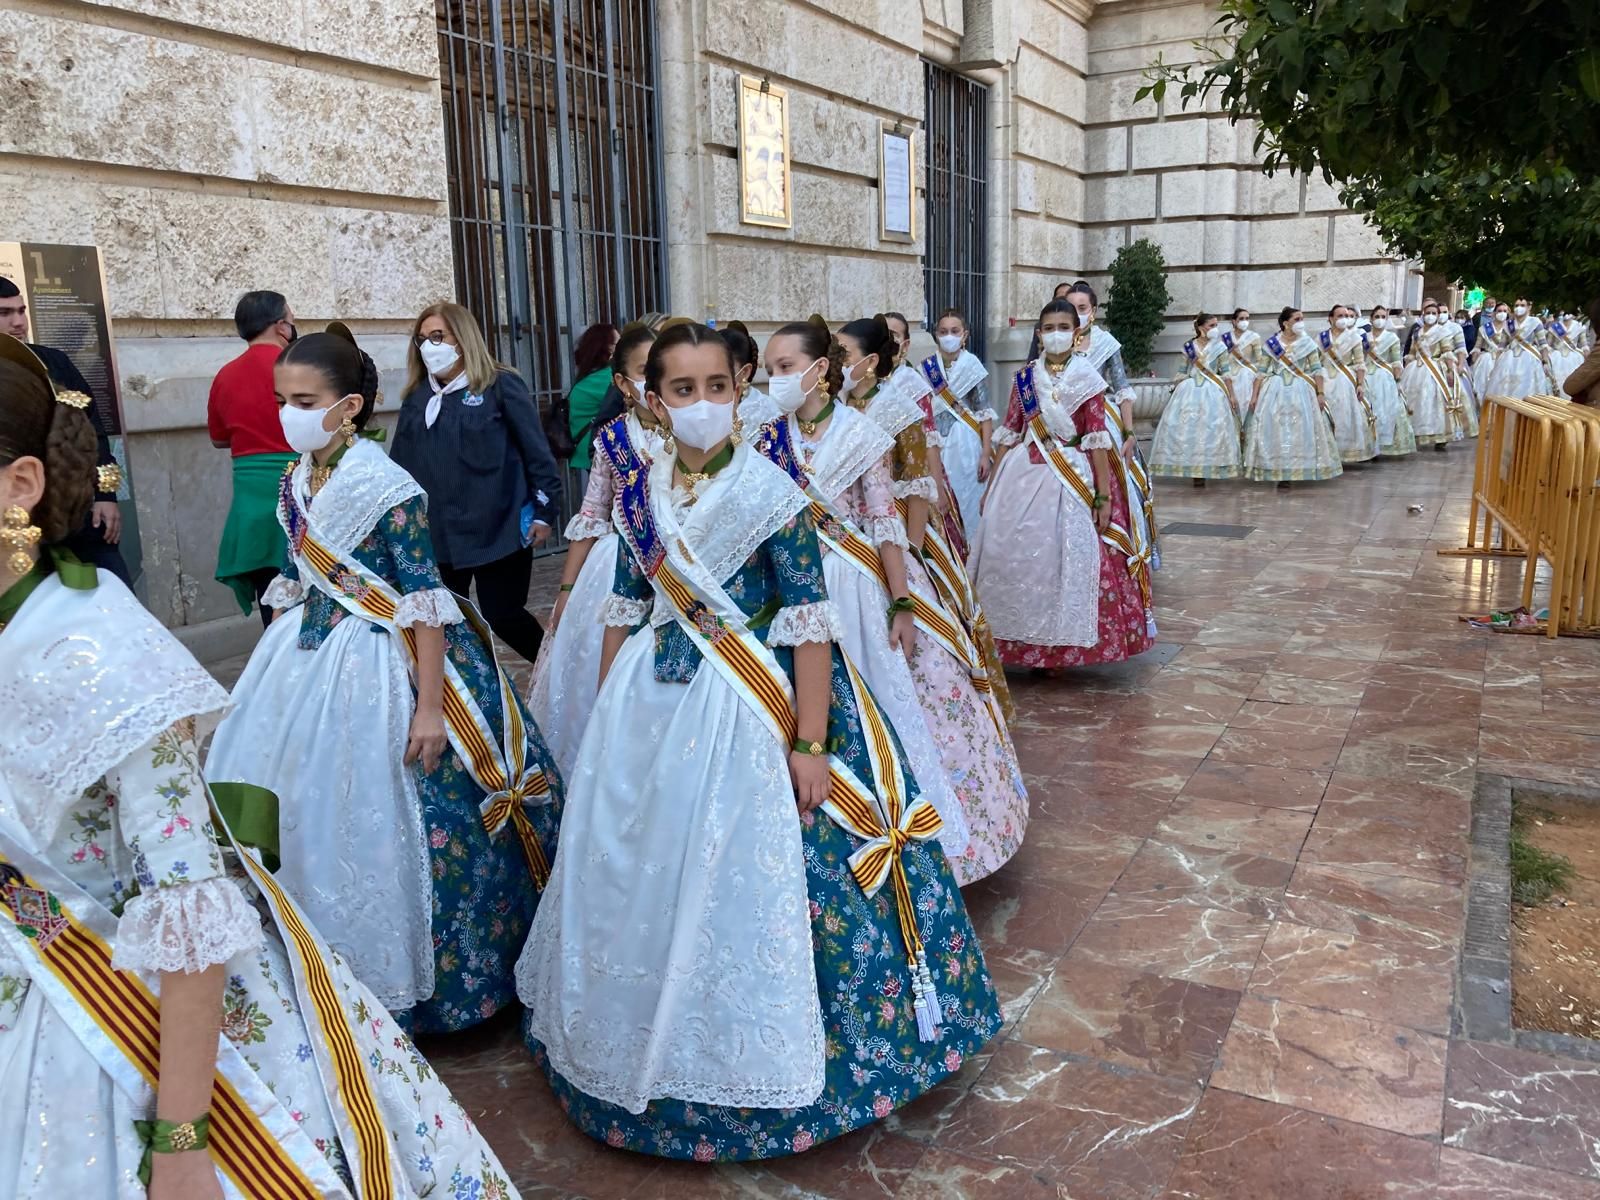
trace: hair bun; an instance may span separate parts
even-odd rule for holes
[[[832,332],[826,320],[818,313],[813,312],[807,319],[807,323],[815,326],[831,336]]]
[[[750,336],[749,330],[745,323],[740,320],[735,319],[727,323],[725,328],[730,331],[736,331],[748,337]]]
[[[351,330],[344,322],[335,320],[326,326],[325,332],[340,338],[359,349],[359,343]]]

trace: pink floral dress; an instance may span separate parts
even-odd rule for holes
[[[999,652],[1006,665],[1051,669],[1121,661],[1149,649],[1154,639],[1148,628],[1146,608],[1139,579],[1129,571],[1128,557],[1102,541],[1099,548],[1098,624],[1099,638],[1094,646],[1044,646],[997,638]],[[1116,453],[1106,426],[1104,395],[1097,395],[1081,404],[1071,416],[1085,453],[1097,448]],[[1128,498],[1115,471],[1111,471],[1108,483],[1112,521],[1124,529],[1131,528]],[[1019,396],[1014,386],[1004,423],[1014,442],[1024,434],[1024,419]],[[1031,463],[1044,466],[1044,459],[1036,447],[1029,445],[1027,451]]]

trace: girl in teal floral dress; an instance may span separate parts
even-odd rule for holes
[[[835,642],[840,622],[825,588],[818,537],[804,495],[784,470],[737,438],[731,357],[714,332],[688,324],[664,333],[649,356],[649,404],[673,434],[666,451],[622,493],[625,528],[606,619],[605,679],[574,770],[558,858],[517,972],[528,1044],[571,1119],[592,1138],[640,1152],[701,1162],[791,1155],[880,1119],[938,1084],[999,1031],[1000,1007],[960,895],[937,841],[938,819],[902,766],[899,742]]]
[[[244,780],[281,796],[282,881],[385,1005],[417,1032],[449,1032],[479,1023],[514,999],[513,970],[553,854],[560,815],[561,782],[537,729],[494,658],[485,626],[441,582],[428,531],[426,499],[413,479],[370,441],[356,437],[376,399],[376,370],[348,337],[333,333],[302,338],[279,360],[277,383],[289,442],[305,453],[283,485],[279,516],[290,538],[290,562],[265,599],[279,613],[234,690],[235,710],[219,729],[206,766],[211,780]]]

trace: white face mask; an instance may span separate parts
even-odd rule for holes
[[[1428,313],[1423,316],[1424,324],[1431,326],[1436,324],[1438,319],[1438,314]]]
[[[1233,325],[1241,332],[1250,330],[1251,323],[1249,319],[1244,318],[1234,320]]]
[[[1293,323],[1290,330],[1297,335],[1302,335],[1305,331],[1305,324],[1304,319]]]
[[[1493,320],[1498,324],[1504,324],[1507,319],[1507,314],[1500,312],[1495,312]]]
[[[630,377],[627,381],[633,388],[633,395],[627,398],[642,406],[644,403],[644,397],[647,385],[647,381],[642,378],[635,379]]]
[[[1066,354],[1072,348],[1074,335],[1070,330],[1051,330],[1041,334],[1041,347],[1047,353],[1054,355]]]
[[[1078,314],[1080,327],[1087,327],[1093,320],[1093,314],[1092,310],[1079,310]]]
[[[297,453],[311,453],[325,448],[334,436],[334,431],[324,426],[324,422],[330,412],[330,408],[305,409],[286,404],[278,410],[285,441]]]
[[[1337,319],[1337,327],[1342,330],[1349,330],[1355,323],[1355,318],[1346,316]]]
[[[1218,340],[1222,335],[1222,330],[1216,325],[1205,331],[1205,337],[1209,340]]]
[[[956,354],[962,347],[963,339],[961,335],[945,334],[938,337],[937,341],[941,350],[948,354]]]
[[[1526,305],[1517,305],[1514,309],[1515,316],[1522,317],[1527,316],[1528,309]]]
[[[803,370],[787,375],[769,377],[767,390],[769,397],[782,413],[792,413],[804,405],[807,391],[802,382],[806,374],[816,366],[815,362]]]
[[[440,376],[459,359],[459,351],[457,347],[443,342],[436,344],[430,341],[424,341],[419,348],[419,352],[425,366],[431,375]]]
[[[736,406],[731,401],[719,403],[708,400],[700,400],[684,407],[669,409],[670,431],[675,439],[695,449],[705,451],[715,447],[732,434]]]

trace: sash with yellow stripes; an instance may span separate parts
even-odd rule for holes
[[[816,495],[789,439],[787,421],[764,426],[755,443],[757,451],[784,470],[811,496],[810,512],[824,546],[889,593],[889,581],[877,548],[858,531],[854,525]],[[958,660],[982,695],[988,696],[992,691],[985,660],[972,638],[968,627],[946,608],[939,595],[923,595],[913,584],[910,589],[915,626]],[[991,711],[991,717],[1000,725],[999,716]]]
[[[503,718],[503,737],[497,746],[490,723],[447,653],[444,657],[443,712],[448,740],[485,797],[479,808],[485,831],[494,836],[509,822],[516,831],[534,885],[542,890],[549,877],[549,864],[526,808],[551,801],[551,787],[540,764],[529,760],[527,731],[514,686],[496,657],[489,629],[466,597],[456,599],[469,624],[483,641],[498,680]],[[353,557],[346,563],[313,536],[286,475],[280,499],[298,568],[351,614],[388,630],[404,648],[407,666],[415,680],[417,660],[415,631],[394,624],[400,596],[394,587]]]
[[[118,919],[57,869],[26,851],[7,829],[0,828],[0,937],[17,960],[27,966],[31,981],[122,1093],[152,1113],[160,1066],[160,999],[138,974],[110,966]],[[210,1110],[209,1154],[235,1193],[249,1200],[313,1200],[350,1194],[316,1146],[227,1037],[220,1037]],[[383,1200],[396,1194],[388,1153],[389,1139],[381,1124],[363,1063],[356,1057],[355,1072],[338,1075],[338,1087],[327,1094],[333,1109],[347,1120],[361,1113],[349,1149],[362,1200]],[[350,1037],[341,1012],[318,1010],[315,1016],[324,1031],[341,1025]],[[341,1057],[335,1071],[350,1063]]]
[[[940,1009],[910,893],[903,852],[911,841],[928,841],[938,835],[943,823],[933,806],[924,796],[908,801],[907,778],[887,722],[846,657],[846,669],[866,739],[874,786],[869,789],[837,754],[829,754],[829,793],[822,810],[839,826],[864,843],[848,859],[854,879],[869,898],[891,882],[913,989],[913,1000],[922,1040],[936,1040]],[[744,615],[690,552],[679,528],[658,531],[646,472],[635,472],[621,484],[630,494],[623,499],[629,518],[622,531],[632,553],[704,659],[749,707],[787,752],[798,734],[792,684],[770,649],[748,629]]]
[[[1269,354],[1288,372],[1311,387],[1317,404],[1332,429],[1336,427],[1333,417],[1322,398],[1315,380],[1296,363],[1293,355],[1277,335],[1266,340],[1264,344]]]
[[[1184,352],[1190,364],[1202,378],[1221,390],[1230,407],[1237,423],[1239,416],[1237,402],[1231,390],[1224,382],[1222,377],[1210,369],[1204,361],[1204,357],[1193,340],[1184,344]]]
[[[1376,436],[1377,424],[1375,413],[1369,402],[1362,393],[1362,389],[1353,372],[1337,353],[1332,344],[1331,332],[1324,330],[1320,336],[1325,359],[1333,365],[1351,384],[1358,404],[1362,407],[1364,416],[1370,431]],[[1363,353],[1369,347],[1364,333],[1362,339]]]
[[[1129,502],[1132,525],[1128,532],[1135,551],[1130,562],[1130,572],[1138,578],[1142,596],[1147,608],[1147,620],[1152,618],[1148,608],[1151,597],[1150,570],[1157,564],[1155,538],[1156,523],[1151,479],[1141,453],[1135,444],[1131,454],[1123,454],[1122,449],[1132,432],[1123,426],[1120,405],[1115,403],[1104,404],[1105,421],[1117,442],[1118,449],[1108,455],[1110,465],[1117,475]],[[1132,519],[1137,515],[1143,517],[1142,522]]]
[[[937,355],[931,355],[922,362],[922,372],[940,403],[973,431],[981,437],[982,433],[982,425],[962,401],[954,395]]]
[[[1447,425],[1452,426],[1457,439],[1465,436],[1466,427],[1464,406],[1460,399],[1457,388],[1453,387],[1419,337],[1417,341],[1417,352],[1421,360],[1439,387],[1446,412]]]
[[[1036,447],[1063,487],[1080,499],[1091,514],[1095,512],[1093,487],[1082,478],[1063,452],[1044,420],[1030,370],[1026,367],[1016,375],[1016,385],[1027,429],[1026,443]],[[1138,574],[1137,552],[1128,531],[1113,522],[1099,535],[1101,540],[1128,558],[1130,574]],[[1120,457],[1117,451],[1111,451],[1107,457]]]

